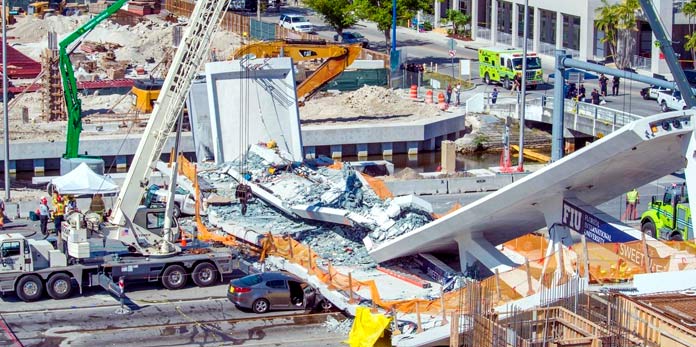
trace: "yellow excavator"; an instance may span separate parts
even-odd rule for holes
[[[362,49],[361,44],[351,45],[344,45],[330,44],[322,40],[317,41],[297,40],[278,40],[253,43],[242,46],[231,55],[228,59],[237,59],[251,54],[257,58],[284,57],[291,57],[295,63],[305,61],[324,59],[323,63],[309,76],[297,86],[297,96],[301,103],[307,100],[327,83],[339,75],[360,56]]]

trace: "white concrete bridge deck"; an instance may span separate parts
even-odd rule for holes
[[[637,120],[584,148],[536,172],[421,228],[375,246],[370,251],[371,256],[379,262],[422,252],[445,251],[459,252],[462,267],[478,260],[489,268],[510,262],[493,246],[545,227],[560,223],[564,198],[574,198],[594,206],[598,205],[630,190],[683,168],[687,165],[685,156],[694,126],[692,118],[696,111],[690,110],[660,114]],[[661,123],[669,123],[669,130],[664,130]],[[656,125],[654,134],[651,125]]]

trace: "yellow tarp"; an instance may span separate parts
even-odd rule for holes
[[[346,343],[353,347],[372,347],[380,338],[392,319],[380,314],[372,314],[369,308],[360,306],[356,308],[356,315],[348,339]]]

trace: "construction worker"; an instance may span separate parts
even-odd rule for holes
[[[639,194],[636,188],[626,193],[626,209],[623,216],[623,220],[634,220],[638,219],[637,212],[637,205],[639,202]]]
[[[39,215],[40,225],[40,229],[41,233],[45,236],[47,236],[47,222],[48,224],[50,210],[49,210],[47,198],[44,195],[40,200],[39,208],[37,210],[37,214]]]
[[[52,203],[54,208],[53,213],[55,230],[57,235],[60,235],[61,229],[62,229],[61,224],[64,219],[65,209],[65,203],[62,197],[58,193],[54,191],[53,196]]]

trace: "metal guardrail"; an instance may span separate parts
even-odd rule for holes
[[[490,40],[491,40],[491,30],[490,28],[482,27],[478,27],[476,37],[481,39]]]
[[[608,127],[612,132],[621,127],[643,117],[623,111],[609,108],[604,106],[583,102],[577,102],[565,99],[564,105],[567,122],[569,114],[573,117],[572,121],[574,130],[577,130],[579,125],[587,126],[591,123],[592,135],[596,135],[601,132],[605,132]],[[490,92],[483,96],[486,101],[486,109],[490,112],[502,117],[508,117],[517,118],[519,109],[518,100],[520,94],[509,95],[507,91],[503,91],[498,97],[495,104],[491,104]],[[527,96],[526,100],[527,112],[529,119],[535,118],[540,119],[540,117],[534,117],[530,114],[530,110],[536,110],[537,112],[547,110],[552,110],[554,106],[554,98],[538,93],[530,92]]]

